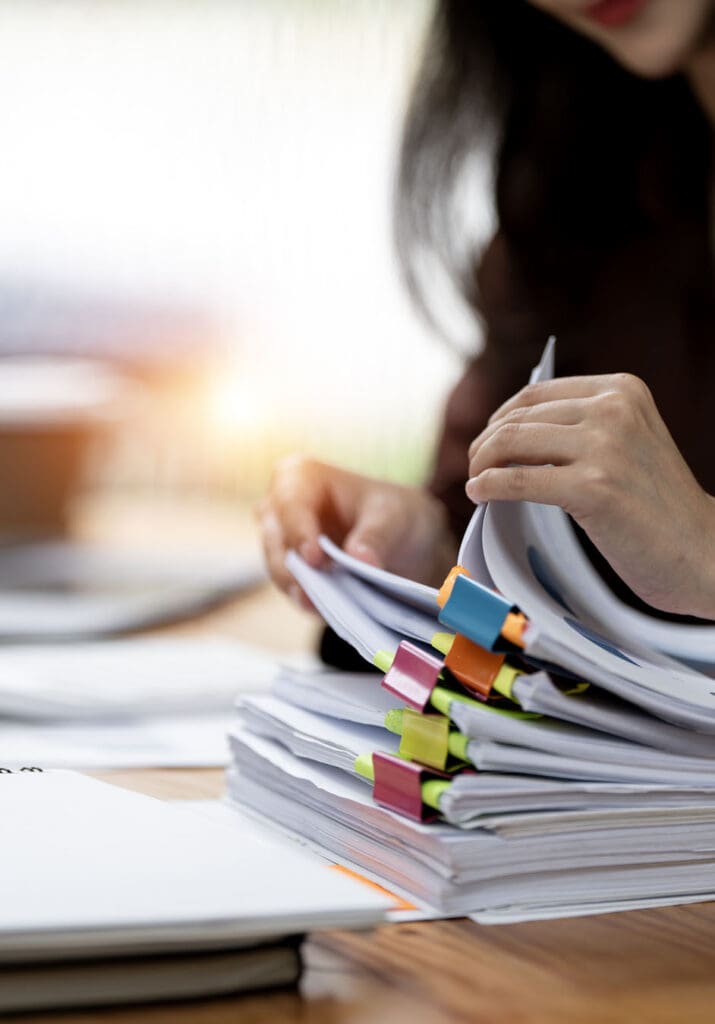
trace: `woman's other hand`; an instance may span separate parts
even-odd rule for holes
[[[318,535],[325,533],[351,555],[371,564],[422,582],[438,585],[452,566],[456,553],[456,544],[449,531],[444,505],[425,491],[370,478],[302,457],[293,456],[282,461],[277,468],[269,493],[259,507],[265,557],[274,582],[296,599],[306,603],[298,585],[285,568],[285,553],[291,549],[296,549],[311,566],[318,567],[328,560],[318,543]]]
[[[470,445],[467,493],[473,501],[522,500],[561,506],[581,526],[614,569],[640,598],[664,611],[715,618],[715,501],[700,487],[674,443],[644,382],[629,374],[565,378],[529,385],[507,402],[492,416],[487,427]]]

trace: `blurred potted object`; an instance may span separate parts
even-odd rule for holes
[[[70,501],[80,486],[90,452],[98,442],[105,440],[112,427],[131,413],[137,400],[137,385],[100,362],[67,358],[8,357],[0,359],[0,540],[9,540],[56,536],[66,532]]]

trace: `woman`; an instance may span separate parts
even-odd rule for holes
[[[396,486],[298,458],[281,464],[261,514],[269,570],[278,584],[300,597],[283,566],[284,551],[294,546],[315,566],[322,562],[317,533],[329,532],[357,557],[424,581],[438,582],[455,559],[456,541],[476,500],[529,500],[559,505],[571,515],[603,558],[604,569],[654,609],[715,619],[715,461],[710,442],[715,376],[710,150],[715,108],[715,3],[711,0],[442,0],[439,4],[404,135],[397,228],[409,286],[417,293],[419,278],[412,255],[427,245],[453,270],[485,325],[486,345],[451,395],[430,491]],[[450,201],[469,156],[487,134],[495,140],[498,231],[480,260],[455,265]],[[549,333],[557,333],[557,381],[520,389]]]

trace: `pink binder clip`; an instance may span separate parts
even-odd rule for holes
[[[443,661],[407,641],[402,641],[398,647],[391,667],[382,681],[382,687],[394,694],[405,703],[421,713],[429,704],[432,692],[437,684],[443,665]]]
[[[374,780],[373,797],[376,803],[392,811],[419,822],[426,822],[435,820],[437,816],[434,812],[428,811],[422,801],[421,789],[425,774],[433,776],[433,772],[426,773],[423,767],[413,762],[405,761],[391,755],[375,752],[372,756],[374,772]]]

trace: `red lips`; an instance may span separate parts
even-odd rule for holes
[[[585,15],[600,24],[607,27],[618,27],[624,25],[635,18],[649,0],[599,0],[584,11]]]

